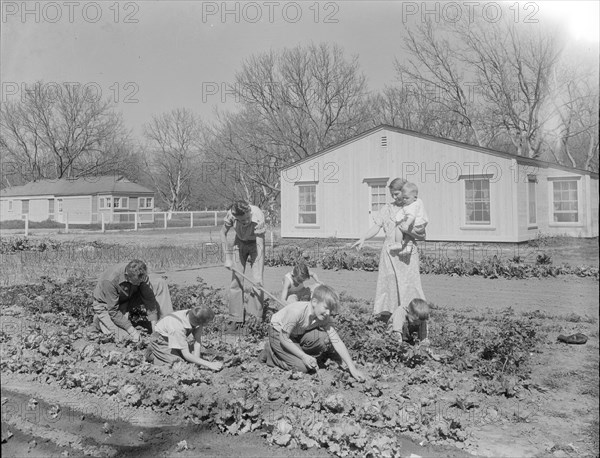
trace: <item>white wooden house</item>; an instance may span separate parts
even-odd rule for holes
[[[148,216],[139,221],[151,221],[154,204],[154,191],[121,177],[109,176],[97,176],[76,179],[42,180],[0,190],[0,221],[25,219],[26,214],[30,221],[39,221],[52,220],[63,223],[68,219],[69,224],[92,224],[100,222],[103,214],[105,222],[118,222],[133,221],[133,215],[129,212],[139,212],[148,213]]]
[[[317,238],[334,237],[352,239],[362,236],[372,224],[372,216],[385,203],[391,201],[387,186],[392,179],[401,176],[417,185],[429,217],[427,239],[433,241],[497,242],[520,242],[535,238],[538,233],[590,237],[598,237],[598,174],[435,137],[390,126],[380,126],[299,161],[281,171],[281,236],[285,238]]]

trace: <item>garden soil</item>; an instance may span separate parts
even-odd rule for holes
[[[538,312],[554,317],[548,329],[549,336],[533,358],[532,386],[538,387],[527,399],[516,399],[510,414],[518,420],[488,422],[475,430],[470,454],[489,457],[594,456],[594,439],[597,455],[598,381],[598,281],[568,276],[546,279],[510,280],[423,275],[423,287],[428,299],[440,310],[446,308],[479,315],[490,309],[496,311],[511,307],[516,314]],[[111,410],[105,399],[91,394],[65,390],[33,380],[27,374],[10,374],[2,379],[3,414],[2,431],[4,456],[182,456],[329,456],[325,450],[292,450],[268,445],[258,432],[232,436],[193,427],[178,427],[181,414],[163,414],[141,407],[128,409],[118,406],[119,414],[108,415]],[[377,272],[314,270],[322,281],[351,296],[369,301],[374,297]],[[74,414],[57,423],[48,418],[33,419],[17,415],[7,422],[4,414],[8,406],[25,406],[34,396],[41,405],[59,404],[72,406]],[[191,285],[200,277],[211,287],[226,288],[230,280],[230,273],[221,267],[165,272],[170,284]],[[455,448],[424,446],[403,438],[402,456],[461,457],[469,455]],[[280,290],[282,277],[290,268],[265,268],[265,287],[274,294]],[[568,345],[556,342],[557,335],[582,332],[590,336],[586,345]],[[490,405],[486,407],[490,416],[507,417],[507,411],[500,415],[498,406]],[[99,415],[89,409],[91,404],[104,406]],[[213,390],[228,388],[211,385]]]

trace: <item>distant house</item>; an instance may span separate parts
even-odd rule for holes
[[[123,213],[130,212],[147,212],[148,216],[142,221],[151,221],[154,204],[154,191],[121,177],[109,176],[99,176],[75,179],[43,180],[0,190],[0,221],[24,219],[28,215],[30,221],[54,220],[60,222],[67,221],[71,224],[91,224],[100,222],[104,213],[104,222],[116,222],[133,221],[134,216]]]
[[[281,171],[281,236],[285,238],[315,238],[334,237],[352,239],[362,236],[373,223],[373,217],[384,204],[391,201],[387,186],[395,177],[403,177],[419,186],[419,196],[423,199],[430,221],[427,231],[428,241],[519,242],[535,238],[538,233],[591,237],[598,237],[598,174],[586,171],[470,145],[389,126],[379,126],[325,150],[302,159]]]

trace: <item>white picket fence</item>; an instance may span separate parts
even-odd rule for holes
[[[100,221],[87,225],[92,227],[100,225],[100,231],[105,232],[108,230],[130,230],[137,231],[141,229],[157,229],[206,227],[220,225],[227,211],[225,210],[218,210],[216,211],[187,211],[165,212],[117,212],[109,214],[100,213]],[[60,223],[64,224],[64,232],[68,233],[71,225],[77,224],[79,226],[86,225],[79,222],[82,218],[78,215],[70,215],[67,211],[61,214],[61,219]],[[29,219],[28,215],[23,215],[25,230],[25,235],[28,236],[30,228]]]

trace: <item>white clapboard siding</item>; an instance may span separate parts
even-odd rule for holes
[[[68,214],[68,220],[69,224],[88,224],[92,223],[92,196],[77,196],[75,197],[62,197],[62,212],[57,212],[57,220],[61,222],[65,222],[65,214]],[[58,211],[58,204],[56,204],[56,208]]]
[[[551,168],[542,168],[520,164],[527,158],[516,158],[508,155],[407,134],[384,128],[341,144],[283,170],[281,174],[281,237],[319,238],[334,237],[351,239],[361,237],[371,225],[369,181],[378,179],[387,184],[394,178],[401,176],[417,184],[430,220],[427,230],[428,240],[438,241],[513,242],[534,238],[537,231],[592,236],[598,225],[597,210],[595,220],[584,207],[590,198],[590,175]],[[575,175],[581,177],[580,204],[582,213],[579,225],[551,224],[547,175],[554,176]],[[465,176],[490,175],[490,225],[466,224],[465,191]],[[298,188],[299,184],[316,184],[317,224],[298,224]],[[527,174],[537,174],[537,228],[528,227]],[[593,178],[596,188],[598,179]]]

